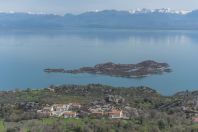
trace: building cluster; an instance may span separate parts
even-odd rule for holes
[[[104,105],[100,106],[102,105],[97,105],[93,106],[88,109],[90,112],[92,116],[102,117],[106,116],[104,117],[108,117],[112,119],[128,119],[126,115],[123,111],[123,110],[115,108],[109,104],[105,104],[107,105]]]
[[[70,103],[68,104],[55,104],[51,106],[47,106],[42,108],[42,109],[37,111],[37,113],[41,114],[45,116],[52,117],[56,117],[73,118],[77,118],[83,116],[80,114],[84,114],[83,112],[87,111],[86,112],[86,116],[97,117],[107,117],[113,119],[128,119],[127,115],[123,111],[123,110],[115,108],[111,105],[109,104],[103,105],[99,105],[83,106],[83,108],[80,104],[74,103]]]
[[[59,117],[63,116],[65,118],[74,118],[78,117],[78,113],[77,112],[81,107],[81,105],[79,104],[74,103],[71,103],[67,104],[55,104],[51,106],[42,107],[44,108],[42,110],[38,110],[37,113],[47,116]]]

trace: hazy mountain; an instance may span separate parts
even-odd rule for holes
[[[117,28],[131,28],[140,29],[138,28],[145,29],[183,29],[198,29],[198,10],[192,11],[188,11],[164,9],[148,10],[150,9],[139,9],[135,10],[126,11],[108,10],[91,12],[87,12],[77,15],[67,14],[63,16],[56,15],[52,14],[41,14],[19,13],[0,13],[0,28],[3,29],[45,29],[55,28],[78,27],[88,27]]]

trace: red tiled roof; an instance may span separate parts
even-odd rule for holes
[[[198,123],[198,117],[196,117],[192,119],[192,121]]]
[[[122,112],[118,110],[111,110],[113,111],[107,113],[112,114],[120,114]]]
[[[75,115],[77,113],[73,112],[64,112],[63,115]]]

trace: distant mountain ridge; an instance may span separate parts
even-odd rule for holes
[[[57,29],[63,29],[69,27],[76,27],[99,28],[116,28],[139,29],[198,29],[198,10],[190,11],[181,10],[161,9],[152,9],[154,10],[146,9],[138,9],[134,10],[126,11],[108,10],[98,11],[87,12],[77,15],[70,14],[66,14],[62,16],[54,14],[45,14],[23,13],[13,13],[15,12],[7,13],[0,13],[0,29]]]
[[[153,12],[158,13],[163,13],[178,14],[182,14],[180,15],[184,14],[182,15],[190,13],[192,11],[186,10],[172,10],[168,8],[156,9],[148,9],[145,8],[141,9],[137,9],[128,11],[133,14],[137,13],[135,14],[140,13],[155,13]]]

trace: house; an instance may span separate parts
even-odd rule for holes
[[[88,110],[92,113],[98,112],[102,112],[103,110],[100,108],[89,108]]]
[[[69,105],[65,104],[55,104],[51,107],[53,107],[53,111],[67,111],[69,109]]]
[[[77,117],[77,113],[75,112],[69,111],[65,111],[63,114],[64,118],[76,118]]]
[[[53,108],[51,107],[45,107],[41,110],[38,110],[37,113],[47,116],[52,116],[52,114]]]
[[[52,113],[50,112],[45,112],[41,110],[37,110],[37,113],[42,115],[45,116],[52,116]]]
[[[44,107],[42,111],[50,112],[54,110],[53,109],[52,107]]]
[[[108,116],[113,119],[120,119],[124,117],[123,115],[123,111],[122,110],[118,110],[115,109],[111,110],[109,113],[108,111]]]
[[[64,111],[53,111],[51,115],[51,116],[60,117],[63,115]]]
[[[52,112],[52,116],[61,117],[65,111],[68,111],[69,107],[69,105],[63,104],[55,104],[51,107],[53,108]]]
[[[80,109],[81,107],[82,106],[78,103],[70,103],[69,105],[69,109]]]
[[[47,90],[49,90],[51,92],[55,92],[55,89],[51,88],[47,88]]]
[[[97,111],[93,112],[92,111],[91,115],[98,116],[103,116],[105,113],[102,111],[95,112]]]
[[[194,117],[193,119],[192,117],[192,120],[194,123],[198,123],[198,117]]]
[[[77,116],[76,112],[73,112],[69,110],[72,105],[73,105],[73,107],[77,109],[77,108],[81,108],[81,105],[79,104],[75,104],[69,103],[71,104],[55,104],[49,107],[50,106],[45,107],[41,110],[38,110],[37,113],[39,113],[43,115],[50,116],[59,117],[64,116],[66,118],[75,118]]]

